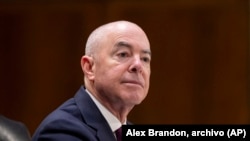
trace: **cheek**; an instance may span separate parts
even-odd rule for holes
[[[151,73],[150,70],[151,69],[146,69],[143,74],[143,76],[145,79],[145,81],[149,82]]]
[[[125,67],[117,65],[107,64],[102,64],[100,67],[96,68],[96,74],[95,72],[96,79],[102,78],[102,80],[107,82],[112,81],[119,80],[119,78],[123,75],[124,71],[126,71]]]
[[[150,72],[143,75],[146,75],[144,76],[145,82],[145,86],[147,92],[149,90],[150,82]]]

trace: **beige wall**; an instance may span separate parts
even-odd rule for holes
[[[151,84],[149,95],[143,103],[135,108],[129,116],[130,120],[135,123],[149,124],[178,124],[189,123],[193,124],[202,123],[234,123],[249,123],[250,108],[249,103],[249,74],[248,19],[248,0],[195,0],[191,2],[184,0],[175,1],[155,0],[138,1],[116,0],[104,0],[100,2],[52,2],[48,3],[38,2],[29,3],[21,2],[1,2],[0,9],[0,113],[25,123],[32,133],[44,117],[65,100],[73,95],[82,83],[82,74],[80,66],[80,58],[84,51],[84,45],[87,37],[94,28],[106,22],[123,19],[138,23],[145,31],[149,37],[153,54]]]

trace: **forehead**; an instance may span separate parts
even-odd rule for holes
[[[106,34],[109,34],[105,37],[107,37],[107,40],[111,41],[111,43],[119,45],[134,47],[138,46],[146,49],[150,49],[150,46],[149,41],[144,31],[139,28],[135,26],[131,26],[131,27],[124,25],[119,25],[108,33]]]
[[[134,49],[134,45],[129,43],[130,42],[122,41],[117,41],[119,42],[115,43],[113,50],[114,52],[120,50],[121,49],[125,49],[136,50],[138,49]],[[146,54],[151,56],[151,52],[149,48],[139,48],[139,52],[143,54]]]
[[[97,29],[95,32],[97,36],[93,36],[98,40],[95,40],[98,48],[96,51],[100,53],[115,50],[113,49],[119,45],[120,46],[126,47],[125,46],[135,49],[140,50],[146,50],[150,53],[150,44],[148,39],[146,35],[142,29],[138,26],[136,24],[125,22],[114,22],[116,23],[111,23],[103,26]]]

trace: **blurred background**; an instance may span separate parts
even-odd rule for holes
[[[250,71],[249,28],[249,0],[69,0],[21,0],[0,0],[0,114],[25,123],[32,134],[43,118],[68,98],[73,96],[83,82],[83,76],[80,66],[80,59],[83,54],[86,40],[91,31],[100,25],[116,20],[128,20],[136,23],[144,29],[148,36],[151,43],[152,55],[152,66],[151,85],[148,96],[142,104],[135,107],[129,116],[130,121],[140,124],[250,124],[250,100],[249,75]]]

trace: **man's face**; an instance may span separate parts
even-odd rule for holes
[[[96,53],[94,64],[94,86],[100,95],[99,96],[103,99],[108,100],[113,103],[115,102],[123,104],[129,104],[133,105],[138,104],[145,98],[147,94],[149,89],[150,69],[151,54],[149,42],[145,34],[141,31],[137,29],[132,29],[128,31],[124,30],[110,34],[104,38],[100,46],[100,50]]]

